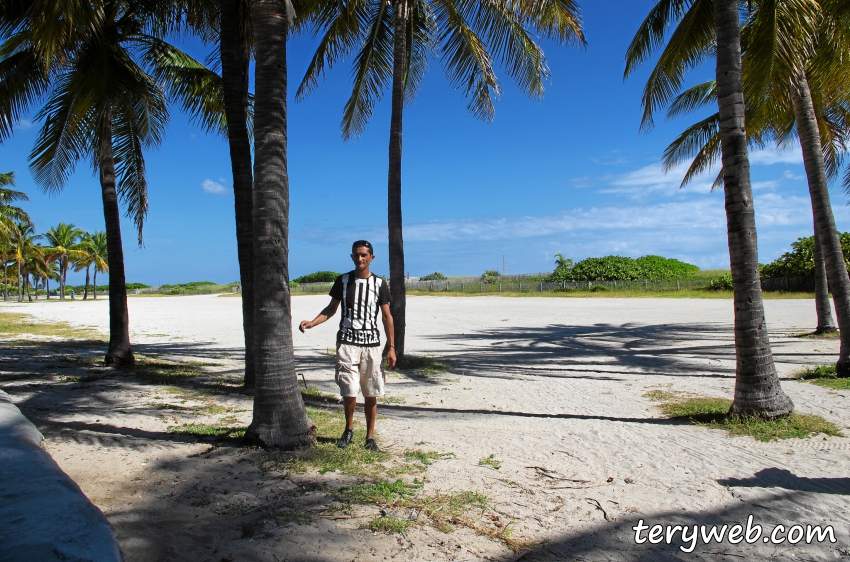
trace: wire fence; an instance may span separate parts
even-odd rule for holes
[[[515,293],[589,291],[622,291],[669,292],[687,290],[707,290],[713,279],[701,278],[691,278],[664,280],[635,280],[554,282],[540,281],[538,276],[528,275],[509,278],[504,277],[492,282],[484,281],[477,277],[459,278],[432,281],[406,280],[405,287],[408,291],[419,291],[439,293],[491,293],[508,292]],[[762,280],[762,288],[766,291],[814,292],[814,280],[805,278],[776,278]],[[310,283],[291,287],[293,293],[317,293],[328,294],[333,283]]]

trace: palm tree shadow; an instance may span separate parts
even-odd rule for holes
[[[850,478],[817,478],[799,477],[788,470],[773,467],[761,470],[755,473],[753,477],[744,479],[729,478],[717,480],[718,484],[729,487],[743,487],[780,488],[788,490],[844,495],[850,495]]]

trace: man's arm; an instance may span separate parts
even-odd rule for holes
[[[330,302],[319,314],[315,319],[311,321],[303,320],[299,325],[299,329],[303,334],[306,329],[310,329],[326,321],[334,315],[341,301],[333,297]]]
[[[394,325],[389,303],[381,305],[382,318],[388,345],[388,352],[386,357],[388,369],[394,369],[397,360],[394,345]]]

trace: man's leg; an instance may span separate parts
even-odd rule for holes
[[[373,438],[376,417],[377,415],[377,397],[365,397],[365,412],[367,427],[367,438]]]
[[[353,430],[353,421],[354,415],[356,408],[356,403],[357,399],[356,396],[348,396],[344,397],[343,396],[344,410],[346,422],[346,429]],[[368,410],[367,408],[367,421],[368,419]],[[371,434],[371,428],[370,431],[370,436]],[[369,399],[367,398],[367,403]]]

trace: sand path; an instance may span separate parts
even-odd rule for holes
[[[398,452],[424,442],[422,448],[456,454],[428,469],[426,490],[481,490],[503,522],[512,521],[513,535],[527,541],[547,541],[523,556],[523,560],[737,560],[744,559],[830,560],[849,555],[850,439],[819,437],[766,443],[667,420],[643,394],[655,389],[729,398],[735,385],[731,302],[724,300],[411,297],[408,301],[408,351],[451,359],[451,373],[390,379],[388,394],[404,403],[381,405],[380,444]],[[262,539],[245,539],[214,507],[243,493],[245,502],[283,488],[281,483],[240,461],[249,452],[229,451],[193,458],[207,446],[163,432],[163,427],[179,418],[147,408],[153,390],[104,381],[75,394],[10,376],[38,359],[27,352],[5,353],[0,384],[46,435],[48,451],[115,524],[128,560],[321,560],[388,559],[512,560],[516,557],[503,543],[462,529],[448,535],[427,527],[415,527],[405,538],[370,534],[351,521],[320,520],[309,526],[287,526]],[[237,376],[241,346],[240,299],[214,296],[129,299],[133,340],[141,351],[222,361],[222,376]],[[839,341],[795,338],[815,325],[814,305],[808,300],[772,300],[765,303],[777,371],[798,412],[819,414],[843,428],[850,428],[847,394],[792,380],[801,365],[834,362]],[[688,555],[673,545],[634,544],[632,527],[641,519],[648,524],[745,524],[749,514],[769,532],[776,524],[833,525],[837,542],[784,544],[700,544]],[[335,329],[334,321],[294,337],[298,369],[310,384],[335,393],[330,355]],[[107,331],[106,301],[2,305],[0,309]],[[299,296],[293,300],[294,319],[313,318],[328,297]],[[250,421],[250,398],[231,393],[221,398],[242,424]],[[478,463],[489,456],[502,462],[499,470]]]

